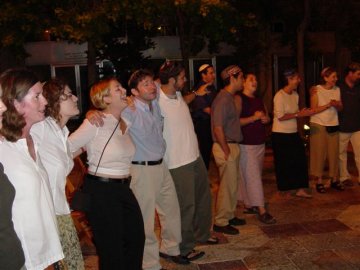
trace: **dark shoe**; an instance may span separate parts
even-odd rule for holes
[[[332,182],[331,185],[331,187],[339,191],[344,191],[345,188],[344,187],[340,181],[335,181],[337,182]]]
[[[275,218],[268,213],[266,211],[264,214],[260,215],[258,215],[258,217],[259,221],[265,224],[275,224],[277,222]]]
[[[347,179],[343,181],[342,180],[342,184],[346,186],[350,187],[354,186],[354,184],[352,180],[351,179]]]
[[[214,225],[213,228],[214,231],[222,233],[231,235],[235,235],[239,234],[239,230],[232,226],[228,224],[229,225],[224,226],[220,226]]]
[[[243,213],[246,214],[258,214],[258,210],[257,207],[248,207],[250,208],[245,207]]]
[[[236,217],[232,218],[230,221],[229,219],[229,224],[233,226],[245,225],[246,224],[246,220],[244,219],[242,219]]]
[[[184,256],[180,256],[182,257],[189,261],[193,261],[198,259],[204,256],[205,254],[205,252],[201,251],[193,250],[191,251]]]
[[[326,193],[326,192],[325,188],[323,184],[316,184],[316,189],[318,193]]]
[[[179,255],[174,256],[170,255],[160,252],[159,251],[159,255],[162,259],[163,258],[167,260],[170,260],[175,263],[177,264],[184,265],[190,264],[189,260],[186,257]]]
[[[206,242],[206,244],[213,245],[214,245],[219,243],[219,239],[217,237],[213,236],[211,236],[211,238],[210,236]]]

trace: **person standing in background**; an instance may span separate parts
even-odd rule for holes
[[[289,69],[284,72],[284,76],[286,80],[286,85],[275,94],[274,99],[274,114],[271,139],[274,157],[275,172],[278,190],[285,193],[295,190],[295,196],[306,198],[310,198],[313,196],[304,190],[309,187],[309,180],[307,160],[303,142],[298,132],[297,118],[310,116],[314,113],[312,109],[305,108],[299,111],[299,107],[298,103],[299,99],[298,93],[296,92],[297,88],[301,81],[299,74],[295,69]]]
[[[339,113],[339,168],[340,176],[339,180],[346,186],[352,186],[353,184],[352,180],[347,168],[347,155],[348,143],[351,142],[355,158],[355,161],[358,172],[360,175],[360,63],[351,63],[346,67],[344,80],[340,81],[339,84],[341,100],[344,108]],[[360,177],[357,180],[360,185]]]
[[[337,78],[337,74],[334,68],[330,67],[326,67],[321,72],[321,84],[314,86],[310,92],[311,92],[310,104],[315,114],[310,117],[310,174],[315,177],[317,193],[325,193],[326,191],[322,180],[324,171],[325,160],[327,156],[329,166],[329,176],[331,180],[331,187],[340,191],[344,190],[344,186],[338,180],[339,137],[338,113],[342,108],[342,104],[340,98],[340,89],[336,86]]]
[[[219,171],[220,179],[220,184],[217,196],[215,211],[215,219],[213,227],[213,231],[234,235],[239,234],[238,229],[232,226],[244,225],[246,221],[235,216],[235,212],[237,200],[239,175],[239,165],[240,151],[239,144],[243,138],[239,119],[242,105],[236,106],[234,95],[242,89],[244,80],[242,71],[238,65],[230,65],[221,72],[221,77],[225,86],[216,97],[212,105],[211,112],[212,135],[214,143],[212,149],[215,161]]]
[[[211,151],[213,142],[211,134],[211,105],[215,97],[217,92],[214,84],[216,76],[215,71],[213,66],[209,64],[204,64],[199,67],[199,72],[201,76],[201,80],[196,88],[197,89],[206,84],[206,89],[207,93],[202,96],[196,95],[195,99],[190,103],[191,113],[194,124],[195,132],[198,139],[200,152],[205,164],[208,170],[211,156]]]
[[[244,88],[241,94],[242,110],[241,109],[240,121],[243,139],[240,143],[240,175],[239,194],[240,200],[244,200],[245,208],[244,213],[251,214],[256,214],[260,222],[267,224],[272,224],[276,223],[276,219],[268,212],[265,206],[262,178],[262,173],[265,151],[265,144],[266,134],[265,125],[269,123],[270,119],[268,115],[263,102],[262,99],[255,95],[257,88],[257,80],[255,74],[249,73],[245,75]]]

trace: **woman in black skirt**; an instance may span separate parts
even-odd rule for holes
[[[309,187],[308,170],[304,144],[298,132],[297,118],[309,116],[314,114],[313,110],[306,108],[299,111],[298,101],[299,97],[296,90],[301,81],[300,77],[296,70],[292,69],[283,73],[288,84],[278,91],[274,98],[274,115],[272,131],[272,144],[274,155],[275,170],[278,190],[281,192],[296,190],[295,196],[311,198],[311,195],[304,190]]]

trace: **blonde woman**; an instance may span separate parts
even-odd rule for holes
[[[127,106],[126,91],[114,77],[97,82],[91,89],[90,96],[93,105],[104,113],[104,126],[97,127],[85,119],[81,126],[69,137],[71,150],[76,153],[80,149],[85,148],[87,152],[88,172],[84,185],[84,191],[90,194],[90,209],[87,214],[93,231],[95,244],[98,252],[100,269],[123,269],[142,270],[143,251],[145,240],[144,226],[141,211],[137,201],[129,186],[131,181],[130,170],[131,162],[135,152],[135,147],[130,137],[127,124],[121,117],[121,113]]]

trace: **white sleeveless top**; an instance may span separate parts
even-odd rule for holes
[[[329,108],[319,113],[312,116],[311,115],[310,121],[311,123],[315,123],[324,126],[335,126],[339,124],[338,120],[338,116],[336,108],[332,107]],[[318,101],[318,106],[322,106],[328,104],[331,100],[335,100],[339,101],[340,99],[340,91],[339,87],[335,86],[331,89],[326,89],[320,85],[316,85]]]

